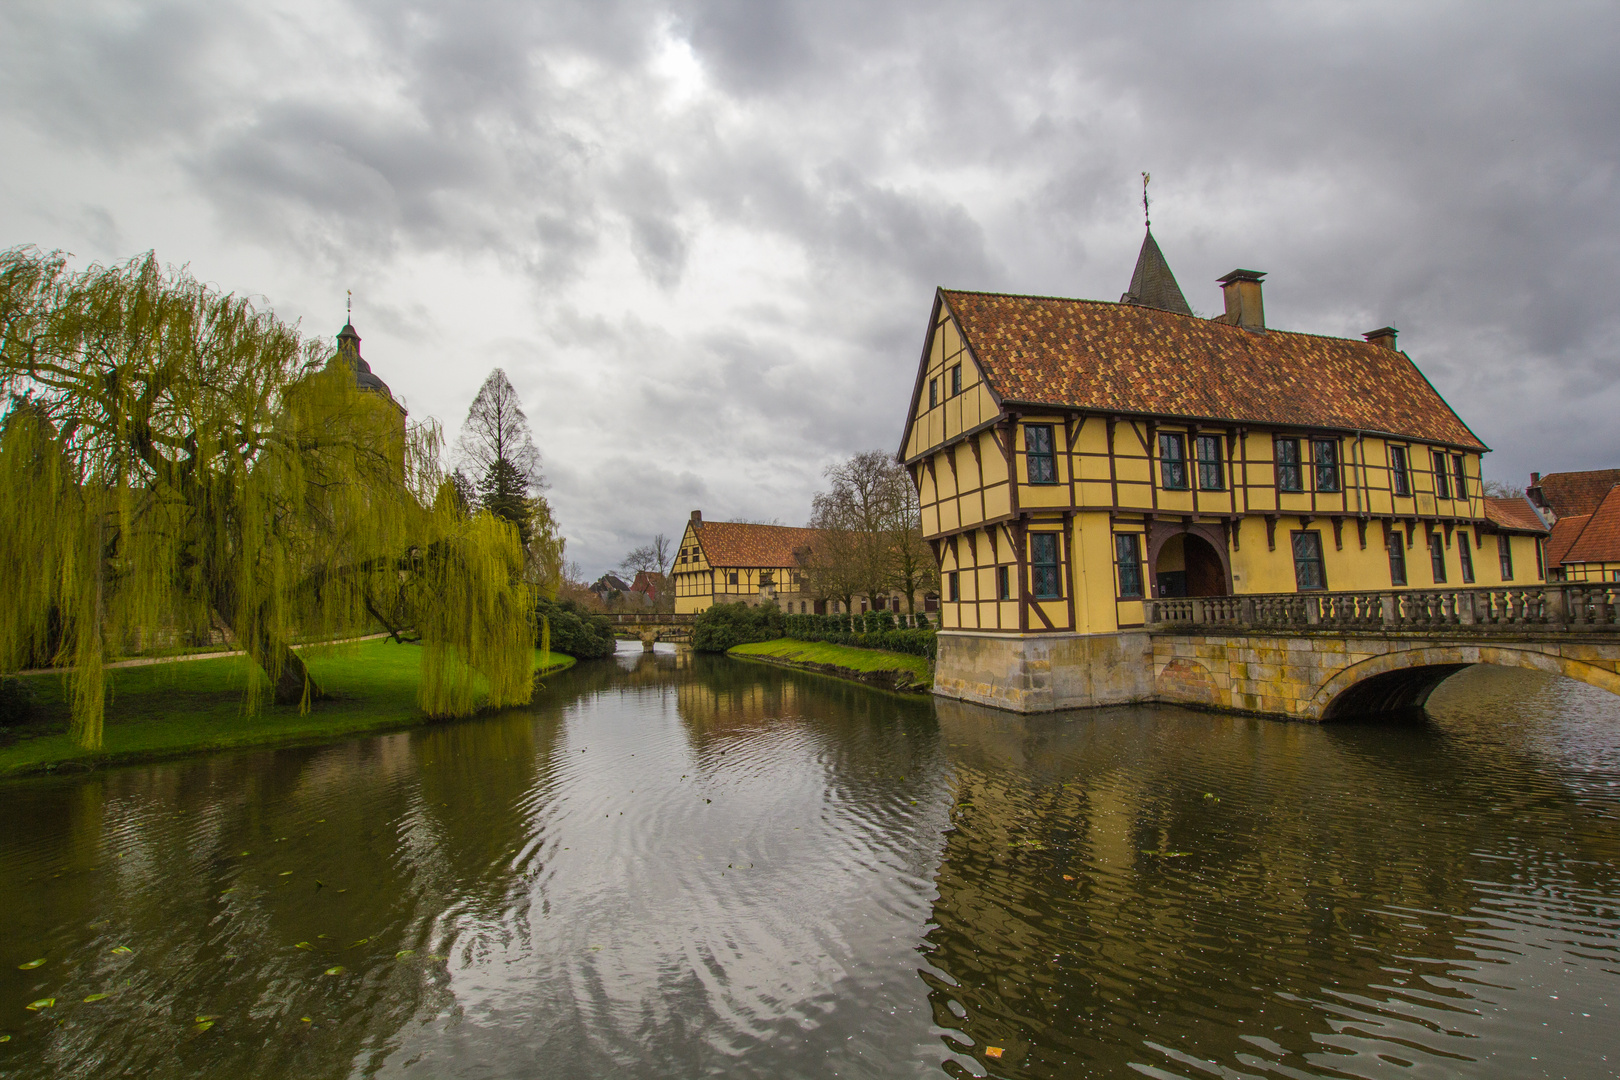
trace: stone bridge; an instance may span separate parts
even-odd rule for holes
[[[639,638],[642,642],[644,650],[651,651],[655,642],[690,643],[693,623],[695,616],[690,614],[658,613],[613,614],[606,617],[613,621],[616,636],[623,638]]]
[[[1419,708],[1443,679],[1474,663],[1521,667],[1563,675],[1620,694],[1620,582],[1541,586],[1165,599],[1146,601],[1154,700],[1317,721]]]

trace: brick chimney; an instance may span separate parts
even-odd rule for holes
[[[1541,482],[1541,474],[1533,471],[1530,475],[1530,484],[1526,489],[1526,495],[1533,506],[1545,511],[1550,511],[1550,507],[1546,501]]]
[[[701,527],[703,523],[702,518],[701,510],[692,510],[690,516],[691,524],[695,527]]]
[[[1366,332],[1362,335],[1369,344],[1394,351],[1397,350],[1396,340],[1398,331],[1393,326],[1386,326],[1372,331]]]
[[[1223,288],[1226,309],[1223,321],[1252,331],[1264,331],[1265,327],[1261,283],[1266,273],[1251,270],[1237,269],[1218,279]]]

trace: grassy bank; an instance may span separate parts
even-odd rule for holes
[[[320,742],[352,735],[412,726],[427,721],[416,705],[420,650],[382,639],[305,653],[311,672],[332,699],[319,702],[304,716],[293,707],[265,706],[256,716],[244,716],[242,707],[251,665],[241,655],[111,669],[103,749],[89,753],[76,748],[67,732],[66,680],[59,674],[29,676],[41,713],[33,726],[12,732],[16,740],[0,748],[0,776],[152,759],[233,748]],[[570,656],[535,652],[535,669],[547,672],[561,671],[575,663]]]
[[[926,658],[908,654],[818,642],[782,638],[776,640],[738,645],[728,651],[729,655],[778,663],[881,685],[898,679],[902,685],[909,683],[916,689],[926,689],[932,684],[932,666]]]

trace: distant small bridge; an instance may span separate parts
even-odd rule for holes
[[[1147,600],[1147,626],[1152,642],[1154,693],[1156,699],[1312,720],[1326,720],[1421,707],[1444,679],[1473,663],[1523,667],[1562,675],[1620,694],[1620,582],[1513,587],[1158,599]]]
[[[655,642],[690,643],[695,616],[691,614],[657,613],[635,613],[606,616],[613,621],[616,635],[622,638],[640,638],[645,650],[651,650]]]

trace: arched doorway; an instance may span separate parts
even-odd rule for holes
[[[1167,537],[1159,547],[1155,558],[1154,571],[1157,595],[1161,597],[1197,597],[1224,596],[1229,594],[1226,565],[1217,549],[1204,538],[1194,532],[1182,532]]]

